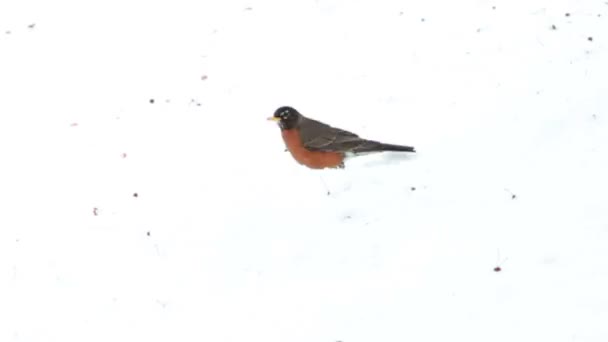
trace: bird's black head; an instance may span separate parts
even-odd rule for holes
[[[284,106],[277,109],[272,117],[267,119],[277,122],[281,129],[286,130],[296,128],[299,122],[301,115],[298,111],[291,107],[287,106]]]

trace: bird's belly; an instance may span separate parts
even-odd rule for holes
[[[305,148],[302,144],[299,134],[297,130],[283,130],[282,135],[285,143],[293,158],[299,163],[313,169],[334,168],[341,167],[343,162],[344,157],[343,153],[318,151],[312,151]]]

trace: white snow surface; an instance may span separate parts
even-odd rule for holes
[[[2,0],[0,12],[0,341],[172,341],[239,342],[546,341],[608,341],[608,2],[595,0],[473,0],[381,1],[340,0],[136,1]],[[344,170],[312,171],[296,163],[285,150],[277,126],[265,119],[282,105],[293,106],[303,114],[374,140],[416,146],[416,155],[385,153],[351,159]]]

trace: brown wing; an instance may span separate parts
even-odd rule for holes
[[[349,152],[355,150],[359,147],[368,143],[368,141],[351,132],[336,128],[315,120],[306,118],[300,124],[300,134],[303,145],[310,150],[332,152]]]

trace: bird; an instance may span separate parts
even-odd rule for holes
[[[344,169],[344,159],[366,154],[383,152],[387,151],[416,153],[415,147],[389,144],[362,138],[356,134],[304,116],[291,106],[280,106],[268,120],[276,122],[280,128],[283,139],[287,149],[298,163],[312,169]]]

